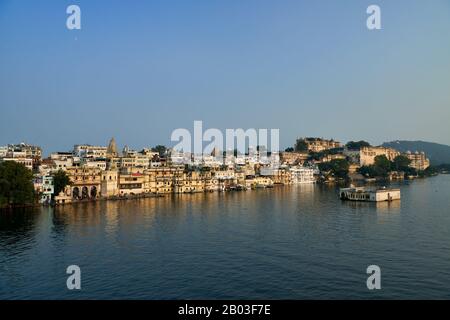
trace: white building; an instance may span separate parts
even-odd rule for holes
[[[107,154],[107,147],[98,146],[86,145],[75,145],[74,147],[73,154],[74,156],[82,158],[106,158]]]
[[[0,158],[3,158],[7,156],[8,151],[8,147],[6,146],[0,146]]]
[[[29,158],[2,158],[1,160],[0,158],[0,162],[3,161],[11,161],[22,164],[27,168],[30,170],[33,170],[33,159]]]
[[[42,179],[41,194],[40,203],[45,204],[50,204],[52,197],[54,193],[54,186],[53,177],[49,176],[43,176]]]
[[[316,181],[314,176],[314,172],[315,170],[311,168],[301,167],[291,167],[290,170],[293,184],[313,183]]]
[[[107,164],[106,159],[99,159],[101,158],[95,159],[90,158],[86,158],[81,160],[81,166],[83,167],[94,168],[98,168],[104,171],[107,169]]]
[[[53,153],[50,155],[50,159],[52,160],[54,164],[54,168],[58,170],[66,170],[66,169],[74,166],[79,164],[80,162],[80,158],[76,157],[73,156],[72,153],[62,152],[56,152],[58,153]]]
[[[377,188],[355,187],[351,187],[349,188],[344,188],[340,189],[340,198],[343,200],[359,201],[378,202],[386,201],[401,200],[401,194],[400,189]]]

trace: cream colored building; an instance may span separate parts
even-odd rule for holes
[[[306,138],[302,140],[306,143],[308,150],[309,151],[316,152],[320,152],[326,150],[337,148],[339,148],[343,145],[341,143],[337,141],[324,139],[320,138]]]
[[[417,152],[413,153],[409,151],[404,155],[411,161],[411,162],[409,166],[417,170],[418,171],[422,171],[426,169],[430,166],[430,162],[428,158],[426,156],[424,152]]]
[[[140,194],[145,193],[145,189],[144,189],[146,177],[143,173],[120,173],[119,178],[119,184],[118,188],[119,190],[119,195],[123,196],[130,195],[136,195]]]
[[[272,187],[274,185],[273,181],[270,177],[262,176],[259,176],[255,177],[251,177],[253,178],[248,177],[245,181],[245,185],[247,189],[264,188],[268,187]]]
[[[400,152],[392,148],[382,147],[363,147],[360,149],[360,153],[359,157],[360,161],[360,166],[366,166],[373,165],[375,161],[375,157],[384,155],[389,161],[393,161],[396,157],[400,155]]]
[[[173,193],[176,180],[183,176],[184,170],[183,166],[174,166],[170,167],[159,167],[151,168],[144,171],[148,177],[148,179],[146,188],[152,193],[158,194]]]
[[[76,156],[82,158],[106,158],[108,153],[108,148],[106,147],[101,146],[83,145],[75,145],[74,148],[73,152],[74,156]]]
[[[71,182],[69,195],[70,194],[74,200],[90,199],[94,199],[100,196],[101,187],[102,171],[100,168],[92,167],[73,167],[66,170]]]
[[[290,170],[286,167],[287,168],[276,168],[264,167],[260,169],[260,175],[262,176],[271,178],[274,184],[276,184],[287,185],[292,184],[292,174]]]
[[[106,198],[119,195],[119,172],[116,170],[106,170],[101,173],[101,196]]]
[[[317,162],[319,162],[324,163],[333,161],[334,160],[344,160],[348,158],[345,155],[341,154],[329,154],[324,156]]]
[[[280,160],[281,164],[292,165],[303,165],[307,160],[309,156],[310,155],[306,152],[281,152],[280,155]]]
[[[293,184],[295,184],[314,183],[316,180],[314,176],[314,169],[310,168],[302,167],[294,167],[290,169]]]
[[[33,170],[33,159],[29,158],[26,158],[19,157],[15,158],[4,158],[0,159],[0,163],[2,161],[10,161],[18,163],[24,165],[27,169],[32,170]]]

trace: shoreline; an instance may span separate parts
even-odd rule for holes
[[[0,207],[0,213],[6,212],[10,212],[17,209],[28,209],[46,207],[63,207],[72,205],[76,205],[84,203],[104,202],[109,201],[125,201],[152,198],[163,198],[168,196],[181,195],[203,194],[210,193],[219,193],[242,192],[250,191],[254,189],[245,189],[243,190],[228,190],[224,191],[220,190],[208,190],[197,192],[173,193],[175,192],[161,194],[147,193],[123,196],[114,196],[106,198],[101,197],[93,199],[73,200],[71,202],[60,204],[55,203],[51,204],[39,204],[41,203],[13,206]],[[413,179],[399,179],[391,180],[383,178],[376,178],[368,180],[354,180],[354,181],[346,179],[342,180],[327,181],[317,181],[308,183],[294,184],[275,184],[269,187],[256,188],[253,190],[270,189],[281,187],[301,185],[338,185],[355,183],[359,186],[362,186],[385,182],[390,183],[390,182],[413,181],[419,179],[425,179],[441,175],[441,173],[430,176],[422,177],[417,177]]]

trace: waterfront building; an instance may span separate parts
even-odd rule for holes
[[[119,194],[122,196],[132,195],[136,195],[141,194],[145,192],[144,185],[146,177],[143,173],[136,172],[126,173],[119,173]]]
[[[101,196],[106,198],[116,196],[120,195],[119,194],[119,172],[116,170],[111,169],[113,170],[106,170],[102,172],[101,173]]]
[[[291,172],[288,167],[280,167],[282,168],[274,167],[263,167],[261,168],[260,169],[260,175],[264,177],[268,177],[272,180],[274,184],[287,185],[292,184],[292,176]]]
[[[220,169],[212,170],[211,175],[212,179],[213,179],[211,184],[210,185],[209,191],[217,190],[221,190],[221,191],[230,189],[235,187],[238,185],[238,181],[236,175],[236,171],[231,167],[221,167]]]
[[[366,166],[373,165],[375,162],[375,157],[383,155],[390,161],[393,161],[399,154],[400,156],[400,152],[392,148],[384,147],[362,147],[359,152],[360,167],[361,166]]]
[[[151,193],[160,194],[173,193],[176,179],[182,175],[184,171],[184,166],[176,166],[166,167],[160,166],[162,167],[157,167],[151,168],[145,171],[148,176],[148,186],[146,187]]]
[[[340,198],[343,200],[361,201],[376,202],[400,200],[401,196],[400,189],[376,188],[356,187],[352,187],[348,188],[344,188],[340,189]]]
[[[426,156],[424,152],[417,152],[417,151],[413,153],[409,151],[404,155],[411,161],[410,165],[408,165],[412,168],[416,169],[418,171],[422,171],[426,169],[430,166],[430,161]]]
[[[40,188],[40,203],[43,204],[49,204],[51,203],[54,192],[54,184],[53,177],[51,176],[43,176],[41,182],[42,180],[42,184]]]
[[[67,173],[72,184],[69,187],[69,193],[73,199],[77,200],[88,199],[96,199],[99,195],[99,191],[101,190],[101,186],[102,170],[96,167],[74,167],[70,168],[67,168]]]
[[[314,174],[315,170],[313,168],[301,167],[291,167],[290,170],[292,182],[294,184],[314,183],[316,180],[314,176]]]
[[[69,204],[73,202],[73,200],[71,196],[66,194],[67,193],[61,192],[60,193],[60,194],[56,196],[55,197],[55,201],[56,205],[60,205]]]
[[[262,176],[247,176],[245,182],[245,187],[248,189],[264,188],[273,187],[274,184],[272,179],[268,177]]]
[[[217,184],[217,179],[212,180],[212,176],[210,171],[196,171],[185,171],[181,174],[176,176],[174,187],[174,193],[193,193],[209,191],[213,190],[218,188],[213,184]]]

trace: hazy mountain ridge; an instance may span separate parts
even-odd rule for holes
[[[429,159],[432,165],[450,164],[450,146],[431,142],[421,141],[414,141],[396,140],[398,141],[385,142],[382,146],[393,148],[401,152],[411,151],[412,152],[421,151],[425,152]]]

